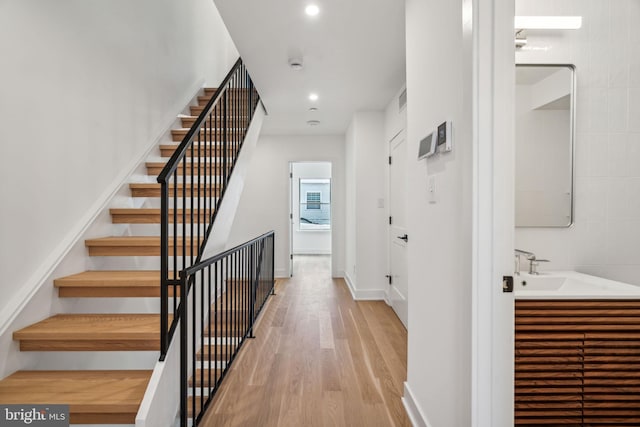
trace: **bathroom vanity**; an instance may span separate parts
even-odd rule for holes
[[[537,275],[521,274],[515,282],[515,426],[567,425],[582,426],[623,425],[640,425],[640,287],[612,281],[574,272],[558,272]]]

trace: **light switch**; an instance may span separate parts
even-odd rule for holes
[[[429,175],[428,178],[427,188],[428,194],[428,202],[432,204],[435,204],[437,199],[436,194],[436,175]]]

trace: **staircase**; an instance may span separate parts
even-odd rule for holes
[[[71,424],[133,424],[152,372],[148,370],[111,370],[17,371],[0,382],[0,404],[69,404]],[[205,238],[204,227],[212,222],[226,182],[214,181],[201,157],[229,157],[225,172],[231,171],[250,121],[250,114],[242,116],[243,132],[238,128],[240,122],[236,120],[223,130],[221,120],[211,120],[199,130],[198,141],[177,168],[185,174],[168,186],[169,193],[177,199],[190,199],[190,203],[170,208],[167,215],[171,226],[188,222],[191,233],[176,233],[168,237],[168,256],[186,259],[196,256]],[[147,351],[156,352],[161,351],[161,314],[157,313],[103,314],[58,314],[14,332],[12,337],[19,342],[21,352],[82,351],[87,352],[107,351],[112,352]],[[157,298],[160,302],[162,281],[160,270],[113,270],[87,271],[56,279],[54,283],[59,298]],[[111,236],[85,240],[89,257],[160,257],[163,241],[159,235],[136,236]],[[161,224],[162,209],[148,206],[160,206],[161,184],[146,182],[136,182],[128,185],[133,199],[145,198],[141,208],[115,208],[110,210],[112,224]],[[164,160],[146,163],[147,173],[155,178],[180,146],[183,139],[216,92],[216,88],[206,88],[197,99],[199,105],[190,107],[192,116],[181,117],[182,127],[171,131],[174,144],[160,144],[159,153]],[[227,315],[211,317],[217,326],[233,335],[234,323]],[[181,297],[179,288],[167,286],[166,295],[177,304]],[[203,209],[193,207],[193,199],[209,198],[210,204]],[[206,376],[199,370],[192,384],[200,385]],[[231,93],[224,101],[232,104],[243,95]],[[236,144],[222,144],[222,131],[227,139],[235,138]],[[226,346],[216,344],[215,361]],[[197,354],[210,356],[210,346],[205,346]],[[205,143],[205,135],[218,135]],[[173,314],[169,312],[167,322],[173,321]],[[193,177],[194,170],[205,178]],[[199,185],[208,179],[209,186]]]

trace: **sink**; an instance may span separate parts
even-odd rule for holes
[[[555,271],[542,273],[535,275],[524,273],[514,277],[514,290],[516,299],[606,299],[617,298],[640,299],[640,287],[629,284],[614,281],[573,271]]]

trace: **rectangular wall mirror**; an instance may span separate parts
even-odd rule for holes
[[[515,195],[515,223],[517,227],[569,227],[573,221],[573,191],[574,123],[575,69],[574,65],[518,64],[516,68],[516,110],[515,133],[516,142]]]

